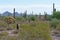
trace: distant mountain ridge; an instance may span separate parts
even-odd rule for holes
[[[1,14],[0,15],[5,16],[13,16],[13,13],[9,12],[10,11],[6,11]],[[15,12],[15,16],[21,16],[21,13]]]

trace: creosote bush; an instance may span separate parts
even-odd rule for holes
[[[59,25],[59,20],[58,20],[55,18],[50,21],[50,26],[56,29],[57,25],[58,23]]]

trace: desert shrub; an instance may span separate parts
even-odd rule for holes
[[[0,33],[0,39],[2,39],[4,37],[8,36],[8,33],[6,32],[2,32],[4,33]]]
[[[53,19],[52,15],[48,15],[47,18],[48,21],[51,21]]]
[[[10,24],[10,28],[15,29],[16,29],[16,25],[17,26],[14,22],[14,24]],[[20,25],[18,23],[18,25],[20,29]]]
[[[21,27],[22,29],[19,34],[19,39],[22,40],[52,40],[49,34],[50,30],[50,28],[48,24],[43,22],[38,22],[40,23],[36,22],[35,25],[37,26],[32,26],[35,24],[29,25],[31,24],[22,24]]]
[[[13,17],[9,16],[7,17],[5,17],[4,20],[7,24],[7,28],[10,29],[9,26],[10,28],[9,24],[11,24],[15,23],[15,19]]]
[[[6,23],[4,21],[0,21],[0,27],[4,27],[5,28],[6,27]]]
[[[16,28],[16,24],[10,24],[10,27],[14,29]]]
[[[55,18],[50,21],[50,26],[54,28],[58,27],[57,26],[58,23],[59,25],[59,20],[58,20]]]
[[[10,17],[5,17],[4,19],[7,24],[10,24],[15,22],[15,19],[13,17],[9,16]]]
[[[56,29],[60,30],[60,23],[58,24],[57,25]]]
[[[60,11],[57,11],[53,13],[53,18],[60,19]]]
[[[17,37],[11,37],[9,36],[5,39],[8,40],[17,40]]]
[[[31,16],[30,15],[29,20],[33,21],[37,20],[36,16]]]
[[[24,21],[25,19],[26,18],[19,16],[21,17],[16,17],[16,20],[19,21]]]

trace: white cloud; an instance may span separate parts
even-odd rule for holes
[[[33,11],[35,13],[33,14],[41,12],[43,15],[44,13],[43,12],[46,11],[49,15],[52,11],[52,5],[40,4],[35,4],[33,5],[0,5],[0,13],[4,12],[5,11],[13,12],[13,8],[16,8],[16,11],[20,13],[20,12],[24,12],[26,9],[28,12],[29,13]],[[60,5],[56,5],[56,7],[59,11],[60,9]]]
[[[0,5],[0,7],[11,7],[13,8],[16,7],[14,8],[19,7],[25,7],[23,8],[28,7],[51,7],[52,5],[40,4],[35,4],[31,5]]]

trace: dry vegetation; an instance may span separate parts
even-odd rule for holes
[[[0,21],[1,23],[0,22],[0,27],[4,27],[3,28],[5,32],[1,32],[0,35],[0,40],[51,40],[52,38],[50,36],[49,31],[50,33],[50,28],[48,22],[38,21],[36,21],[28,23],[23,23],[19,25],[19,29],[17,34],[16,35],[18,36],[12,36],[10,35],[9,37],[9,34],[6,29],[7,29],[6,25],[7,26],[6,22]],[[10,28],[14,29],[15,31],[16,29],[16,24],[10,24]]]

